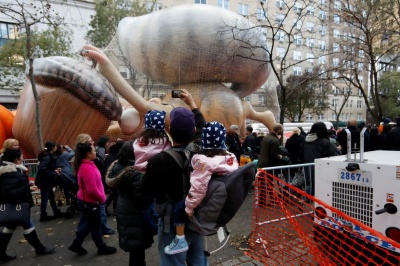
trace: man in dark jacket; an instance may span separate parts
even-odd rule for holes
[[[395,150],[400,151],[400,117],[396,119],[396,123],[397,123],[396,127],[392,128],[387,134],[387,136],[385,144],[384,143],[385,150]]]
[[[260,168],[277,166],[280,165],[279,160],[283,157],[279,153],[280,142],[279,137],[281,137],[283,133],[283,126],[279,123],[274,125],[273,130],[273,131],[268,134],[263,139],[261,143],[260,153],[258,161],[258,167]]]
[[[279,150],[280,144],[279,136],[282,136],[283,132],[283,126],[279,123],[274,125],[273,131],[268,134],[263,139],[260,145],[260,154],[258,160],[258,167],[260,168],[271,167],[280,165],[279,161],[283,156],[279,154]],[[266,187],[267,185],[267,193],[270,199],[270,203],[268,205],[275,205],[275,200],[273,196],[273,181],[272,177],[268,177]],[[266,197],[265,195],[261,195],[261,197]],[[275,174],[272,171],[271,174]]]
[[[336,148],[334,144],[329,140],[328,136],[328,132],[326,126],[323,122],[318,122],[313,124],[309,133],[306,137],[305,141],[302,143],[300,151],[300,157],[301,163],[314,163],[315,159],[327,157],[331,156],[335,156],[336,152]],[[315,181],[314,166],[305,168],[306,186],[306,192],[314,196],[315,185]]]
[[[183,170],[171,156],[164,152],[162,152],[152,157],[148,162],[146,173],[143,178],[143,185],[144,193],[155,199],[158,206],[169,201],[176,203],[182,200],[184,195],[187,194],[189,187],[184,191],[182,178]],[[188,151],[189,147],[195,147],[192,142],[200,144],[202,129],[205,124],[204,118],[194,102],[191,96],[186,90],[182,90],[181,99],[189,106],[190,110],[180,107],[173,109],[170,115],[170,134],[174,144],[173,149],[180,149],[180,155],[185,156],[184,152]],[[183,266],[187,263],[191,265],[208,265],[207,258],[204,254],[203,250],[204,246],[204,237],[196,232],[189,230],[185,227],[185,237],[189,245],[190,250],[172,255],[167,255],[164,251],[164,247],[170,244],[175,237],[175,228],[166,217],[160,219],[162,231],[158,235],[159,244],[158,249],[161,265],[170,265]]]
[[[294,132],[293,133],[290,138],[286,140],[285,147],[289,153],[289,157],[290,159],[292,164],[298,164],[299,162],[299,155],[300,147],[305,138],[305,137],[301,135],[301,132],[299,128],[294,128],[292,132]]]
[[[255,137],[253,135],[253,129],[251,126],[247,126],[246,129],[246,133],[245,131],[246,137],[242,146],[245,153],[248,153],[250,147],[250,154],[251,156],[252,154],[253,158],[258,158],[258,154],[255,153],[257,144]]]
[[[352,119],[348,121],[347,125],[347,129],[350,131],[351,135],[351,143],[352,151],[359,151],[360,147],[360,129],[357,128],[357,121],[354,119]],[[347,135],[346,130],[342,129],[338,134],[337,139],[342,149],[342,154],[347,154]],[[364,136],[364,151],[368,151],[369,147],[369,136],[365,131]]]

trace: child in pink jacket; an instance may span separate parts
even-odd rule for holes
[[[174,205],[173,216],[176,232],[176,237],[172,240],[171,244],[165,247],[165,253],[170,255],[179,253],[188,250],[188,244],[184,235],[184,228],[187,216],[193,215],[194,210],[202,201],[206,194],[208,188],[208,184],[213,174],[222,175],[226,175],[239,168],[239,165],[236,156],[228,151],[225,143],[226,137],[226,130],[224,126],[218,122],[211,122],[206,124],[202,131],[202,140],[201,145],[202,151],[192,157],[191,164],[193,168],[190,178],[191,187],[185,201],[181,201]]]
[[[145,129],[134,142],[133,144],[135,156],[135,164],[134,166],[135,170],[145,173],[148,161],[151,157],[167,149],[171,148],[171,143],[168,138],[165,132],[165,119],[166,113],[165,111],[151,110],[145,116]]]

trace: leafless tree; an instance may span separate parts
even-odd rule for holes
[[[40,100],[36,89],[36,85],[33,76],[33,56],[32,58],[33,48],[31,44],[32,28],[35,25],[41,23],[49,24],[55,26],[60,25],[63,21],[59,14],[53,10],[49,1],[43,0],[39,0],[35,2],[28,2],[21,0],[15,0],[12,2],[0,2],[0,13],[8,17],[14,23],[17,25],[20,31],[25,31],[26,37],[26,57],[29,62],[28,78],[31,84],[34,96],[36,108],[35,107],[36,115],[37,135],[40,147],[43,148],[43,142],[40,117]]]

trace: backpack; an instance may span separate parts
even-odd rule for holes
[[[193,216],[189,217],[189,221],[186,225],[187,228],[205,236],[216,234],[219,228],[225,226],[235,215],[243,203],[252,185],[256,171],[254,164],[249,163],[226,175],[221,176],[215,175],[211,177],[205,197],[195,210]],[[184,183],[184,189],[190,180],[190,162],[188,158],[182,156],[176,151],[172,149],[164,151],[174,159],[183,170],[182,178]],[[184,198],[185,198],[189,188],[187,188]]]

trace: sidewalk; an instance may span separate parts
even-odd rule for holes
[[[95,255],[97,250],[89,235],[85,240],[84,247],[88,250],[88,254],[80,257],[69,251],[68,248],[74,238],[76,228],[79,218],[77,214],[70,220],[60,219],[44,222],[39,222],[39,206],[32,207],[32,218],[40,239],[44,245],[52,246],[56,246],[56,251],[54,255],[41,256],[37,256],[34,252],[33,248],[24,240],[22,230],[19,226],[15,232],[8,247],[7,254],[16,254],[18,258],[4,265],[33,266],[41,265],[64,266],[84,265],[89,266],[114,265],[128,265],[128,254],[119,248],[118,242],[118,233],[105,239],[106,243],[112,246],[118,247],[116,255],[102,256]],[[251,229],[252,205],[252,195],[249,195],[236,216],[228,225],[230,232],[230,241],[221,249],[216,252],[211,252],[220,246],[217,236],[208,237],[208,246],[209,250],[212,254],[209,258],[209,264],[217,266],[240,265],[264,265],[244,255],[242,250],[237,248],[249,234]],[[152,247],[146,251],[146,261],[148,266],[155,266],[159,265],[157,246],[155,242]],[[110,227],[116,230],[116,224],[115,217],[108,217],[108,223]],[[60,210],[65,211],[66,206],[62,206]]]

